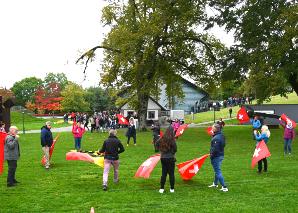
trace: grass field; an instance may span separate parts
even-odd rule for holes
[[[279,96],[280,95],[276,96],[272,96],[271,98],[271,101],[265,102],[263,103],[266,104],[298,104],[298,98],[297,94],[293,92],[293,93],[288,94],[288,97],[287,98]]]
[[[47,121],[53,121],[51,122],[55,123],[55,128],[63,127],[65,126],[69,126],[69,124],[61,123],[59,123],[63,119],[49,118],[50,119],[37,118],[29,114],[24,113],[24,122],[25,130],[37,130],[41,128],[45,123]],[[11,125],[14,125],[18,127],[20,131],[23,131],[23,114],[19,112],[11,112]],[[58,123],[56,123],[57,121]]]
[[[151,132],[137,134],[138,145],[126,147],[126,151],[121,154],[120,181],[118,185],[112,183],[113,172],[110,173],[109,190],[106,192],[102,191],[102,177],[103,169],[89,163],[76,161],[65,161],[65,153],[74,147],[71,133],[62,133],[60,138],[56,145],[52,160],[52,169],[47,171],[40,165],[41,153],[39,134],[31,134],[21,135],[20,144],[22,150],[16,175],[17,179],[21,182],[16,188],[6,188],[7,167],[0,179],[0,197],[1,203],[0,212],[89,212],[91,207],[95,207],[95,212],[235,212],[297,212],[298,186],[297,178],[298,160],[296,153],[298,149],[297,140],[293,144],[293,155],[284,157],[283,152],[282,132],[278,129],[273,130],[268,146],[272,155],[268,161],[268,173],[257,174],[256,169],[251,169],[250,165],[255,143],[252,139],[250,127],[226,127],[224,131],[227,142],[222,168],[224,177],[230,191],[226,193],[206,187],[213,182],[213,171],[208,158],[197,175],[190,182],[182,181],[176,168],[176,185],[174,194],[169,194],[169,182],[166,183],[166,193],[162,195],[158,193],[161,170],[160,162],[151,175],[150,179],[133,179],[134,174],[141,163],[148,157],[153,154],[153,147],[151,143]],[[208,153],[210,137],[206,134],[204,128],[189,128],[178,141],[177,163],[192,159]],[[87,150],[95,150],[100,147],[107,134],[87,133],[83,139],[83,148]],[[125,141],[124,131],[118,133],[120,140]]]

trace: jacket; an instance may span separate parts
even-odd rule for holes
[[[172,126],[175,132],[176,131],[177,131],[180,126],[180,122],[174,122],[172,125]]]
[[[210,158],[213,159],[220,156],[224,156],[225,139],[224,134],[223,136],[222,132],[216,132],[213,136],[213,137],[211,141],[210,154]]]
[[[135,125],[129,125],[128,128],[126,135],[128,137],[130,137],[136,135],[136,130]]]
[[[284,128],[284,139],[294,139],[295,137],[295,130],[292,128],[288,128],[284,123],[280,121],[281,126]]]
[[[169,150],[165,152],[161,151],[159,152],[161,153],[160,158],[175,158],[175,154],[177,151],[177,147],[176,142],[174,142],[174,146]],[[159,140],[157,141],[156,142],[156,146],[159,151],[160,141],[161,140]]]
[[[250,119],[251,124],[253,125],[253,129],[260,129],[261,128],[261,124],[260,120],[256,119],[257,120],[253,119]]]
[[[20,156],[20,149],[18,139],[17,137],[10,135],[8,135],[5,140],[4,149],[4,159],[7,160],[18,160]]]
[[[82,138],[83,134],[85,133],[85,129],[81,127],[75,126],[74,126],[72,130],[72,132],[75,138]]]
[[[105,153],[105,154],[104,158],[110,160],[118,160],[119,158],[119,154],[125,151],[125,150],[120,140],[115,136],[108,136],[110,137],[106,140],[104,142],[102,148],[98,151],[101,153]]]
[[[48,128],[46,127],[48,126],[43,126],[41,129],[41,146],[44,147],[46,146],[51,147],[53,142],[53,138],[51,130]]]
[[[152,132],[154,137],[159,136],[160,136],[160,126],[159,125],[155,125],[151,127]]]
[[[263,139],[266,145],[267,144],[269,140],[269,138],[267,134],[265,133],[260,133],[262,134],[258,133],[256,134],[255,135],[256,141],[257,141],[256,145],[258,145],[260,141],[261,142]]]

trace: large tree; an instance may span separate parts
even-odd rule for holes
[[[96,112],[108,110],[113,109],[115,106],[116,105],[112,103],[112,99],[109,93],[105,90],[99,87],[90,87],[86,89],[85,98],[86,102],[89,103],[91,111],[96,111]]]
[[[43,82],[45,86],[49,85],[53,83],[55,83],[59,84],[62,90],[66,87],[69,82],[66,75],[63,73],[55,73],[49,72],[51,73],[47,73],[45,77]]]
[[[137,110],[141,129],[145,129],[145,125],[148,100],[149,96],[156,93],[156,87],[157,83],[164,83],[168,86],[167,91],[169,96],[176,92],[178,93],[182,91],[178,84],[172,84],[180,79],[175,77],[176,75],[181,76],[192,77],[198,80],[209,80],[212,76],[216,76],[216,71],[213,67],[217,54],[217,50],[222,48],[222,45],[216,40],[200,30],[198,26],[202,24],[206,15],[204,1],[198,0],[187,1],[183,0],[129,0],[125,3],[115,0],[111,0],[108,6],[103,9],[102,21],[104,25],[110,26],[111,30],[106,36],[102,44],[91,49],[81,56],[78,61],[85,59],[85,68],[87,68],[88,63],[94,56],[96,50],[100,48],[104,49],[104,57],[102,81],[106,86],[112,86],[117,88],[126,87],[130,96],[128,99],[133,100],[132,96],[136,97],[137,102],[133,103]]]
[[[212,27],[215,22],[229,31],[234,32],[236,43],[230,50],[225,62],[226,70],[229,74],[236,72],[242,76],[248,77],[244,87],[247,93],[253,93],[260,102],[267,99],[276,94],[285,95],[291,87],[298,96],[298,53],[297,49],[298,45],[298,5],[296,0],[239,0],[219,1],[209,0],[209,6],[218,11],[217,15],[210,17],[208,23],[208,27]]]

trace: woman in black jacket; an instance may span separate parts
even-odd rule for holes
[[[136,145],[136,129],[134,119],[132,116],[129,120],[129,124],[128,129],[126,135],[128,139],[127,140],[127,147],[129,144],[131,136],[132,137],[134,141],[134,145]]]

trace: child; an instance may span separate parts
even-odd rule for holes
[[[269,140],[270,134],[270,130],[269,132],[268,126],[264,125],[263,125],[261,129],[261,133],[260,133],[256,130],[254,130],[254,134],[257,141],[256,146],[257,146],[263,139],[266,144],[267,144]],[[268,159],[264,158],[259,161],[258,162],[258,172],[261,173],[262,169],[262,162],[264,162],[264,172],[267,172],[267,168],[268,168],[267,164],[267,160]]]
[[[81,151],[81,141],[82,137],[85,132],[85,129],[81,127],[81,122],[79,122],[74,126],[73,127],[72,132],[74,136],[75,142],[75,148],[77,151]]]
[[[160,138],[160,126],[158,122],[154,123],[156,124],[152,124],[151,129],[153,133],[153,140],[154,148],[155,152],[158,152],[158,147],[157,149],[156,143]]]
[[[131,136],[132,138],[133,136],[134,144],[135,146],[136,144],[136,129],[134,121],[134,119],[132,116],[129,120],[129,124],[128,129],[126,135],[128,139],[127,140],[127,147],[129,144]]]
[[[292,122],[290,121],[289,121],[285,124],[281,119],[280,117],[279,120],[280,124],[284,129],[284,155],[288,154],[291,155],[292,147],[292,142],[295,137],[295,132],[292,126]]]

